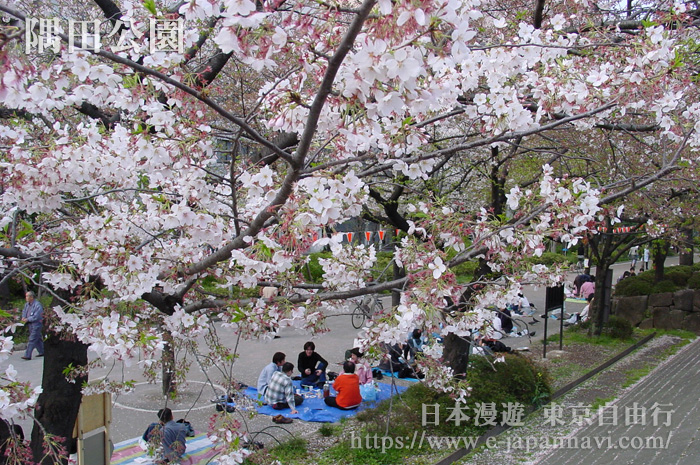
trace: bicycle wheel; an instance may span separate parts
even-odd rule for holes
[[[351,317],[352,324],[355,329],[360,329],[364,323],[366,318],[366,314],[360,304],[354,310]]]

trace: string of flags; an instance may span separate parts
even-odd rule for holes
[[[360,242],[364,240],[364,243],[381,242],[383,243],[388,232],[384,230],[380,230],[378,231],[366,231],[358,232],[356,231],[340,232],[335,233],[334,236],[342,236],[342,241],[349,243],[354,242],[352,241]],[[316,231],[313,235],[313,240],[315,241],[319,239],[319,235]],[[399,234],[400,229],[395,229],[395,235]]]
[[[388,232],[384,230],[377,231],[357,231],[337,232],[333,236],[342,235],[342,242],[352,243],[353,241],[366,243],[379,242],[383,243]],[[641,232],[645,227],[639,228],[627,226],[622,226],[611,229],[613,233],[616,234],[636,232]],[[607,228],[603,227],[599,227],[596,229],[600,232],[606,232]],[[318,240],[319,236],[319,233],[314,233],[313,236],[314,241]],[[395,236],[398,236],[400,229],[394,229]],[[659,225],[663,227],[667,225]]]
[[[613,228],[612,231],[613,234],[624,233],[636,232],[640,232],[645,229],[644,226],[638,228],[636,227],[624,226],[622,227]],[[600,232],[607,232],[607,228],[603,227],[599,227],[596,229]],[[658,225],[666,229],[667,225]]]

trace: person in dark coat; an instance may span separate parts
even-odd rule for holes
[[[299,354],[297,365],[302,377],[301,382],[302,385],[313,385],[321,387],[325,384],[326,378],[326,370],[328,363],[322,356],[315,351],[315,344],[311,341],[309,341],[304,344],[304,351]]]
[[[501,321],[501,327],[502,331],[506,336],[512,332],[514,325],[513,321],[511,317],[511,313],[508,308],[504,308],[498,313],[498,317]]]

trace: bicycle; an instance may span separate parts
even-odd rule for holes
[[[367,295],[358,303],[352,313],[351,319],[353,327],[356,329],[362,328],[366,320],[372,317],[375,312],[383,310],[383,305],[380,299],[375,295]]]

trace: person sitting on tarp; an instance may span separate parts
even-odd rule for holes
[[[390,346],[386,344],[382,344],[385,351],[385,354],[382,360],[378,366],[379,369],[385,372],[394,373],[400,373],[407,365],[402,355],[402,347],[397,343]]]
[[[513,331],[514,324],[512,319],[510,310],[507,308],[505,308],[496,314],[498,319],[499,317],[501,325],[501,329],[503,333],[507,335]]]
[[[277,352],[273,355],[272,362],[264,367],[259,376],[257,383],[257,389],[259,396],[264,398],[266,389],[268,388],[268,384],[272,376],[275,372],[279,372],[281,367],[286,361],[286,355],[281,352]]]
[[[304,351],[298,354],[298,368],[301,374],[301,386],[305,385],[314,386],[322,388],[326,380],[326,370],[328,363],[322,356],[315,351],[315,344],[311,341],[304,343]]]
[[[420,372],[415,363],[410,364],[402,357],[403,349],[399,343],[389,346],[383,343],[383,346],[387,352],[378,367],[382,371],[391,373],[400,378],[424,378],[424,374]]]
[[[157,444],[162,445],[162,457],[154,462],[157,464],[164,464],[174,462],[178,462],[185,453],[186,449],[186,437],[194,434],[190,424],[181,420],[176,422],[174,419],[171,409],[166,407],[158,411],[159,422],[150,424],[142,437],[143,440],[152,444]]]
[[[333,389],[337,392],[337,396],[330,396],[323,399],[326,405],[344,410],[349,410],[357,408],[362,402],[362,397],[360,393],[360,382],[359,378],[355,373],[356,365],[350,361],[345,361],[343,364],[344,373],[340,374],[333,383]]]
[[[422,330],[419,328],[415,328],[411,333],[408,338],[406,344],[404,348],[404,357],[410,361],[414,361],[417,354],[423,352],[423,348],[424,342],[422,335]]]
[[[591,275],[585,274],[581,274],[576,276],[573,282],[574,290],[574,296],[580,296],[581,292],[581,286],[586,282],[594,281],[594,279]]]
[[[373,382],[373,378],[372,371],[369,365],[366,361],[362,360],[363,355],[358,348],[354,348],[350,350],[350,356],[349,360],[355,364],[355,371],[359,379],[361,385],[367,384]]]
[[[290,408],[292,414],[298,413],[295,407],[303,403],[303,397],[294,393],[294,389],[291,377],[294,367],[293,363],[285,362],[282,366],[281,371],[273,373],[265,393],[265,402],[274,409],[279,410]]]
[[[538,320],[534,318],[535,308],[529,301],[524,294],[520,293],[518,294],[519,300],[517,304],[516,303],[516,308],[515,313],[525,316],[532,317],[530,324],[538,323]]]
[[[587,304],[580,313],[575,313],[567,320],[563,323],[566,325],[576,324],[580,322],[586,322],[589,318],[589,310],[594,298],[594,293],[590,293],[587,298]]]
[[[474,353],[478,355],[493,355],[496,353],[508,353],[512,351],[510,347],[505,345],[504,343],[498,340],[493,339],[486,337],[477,336],[475,340]]]

